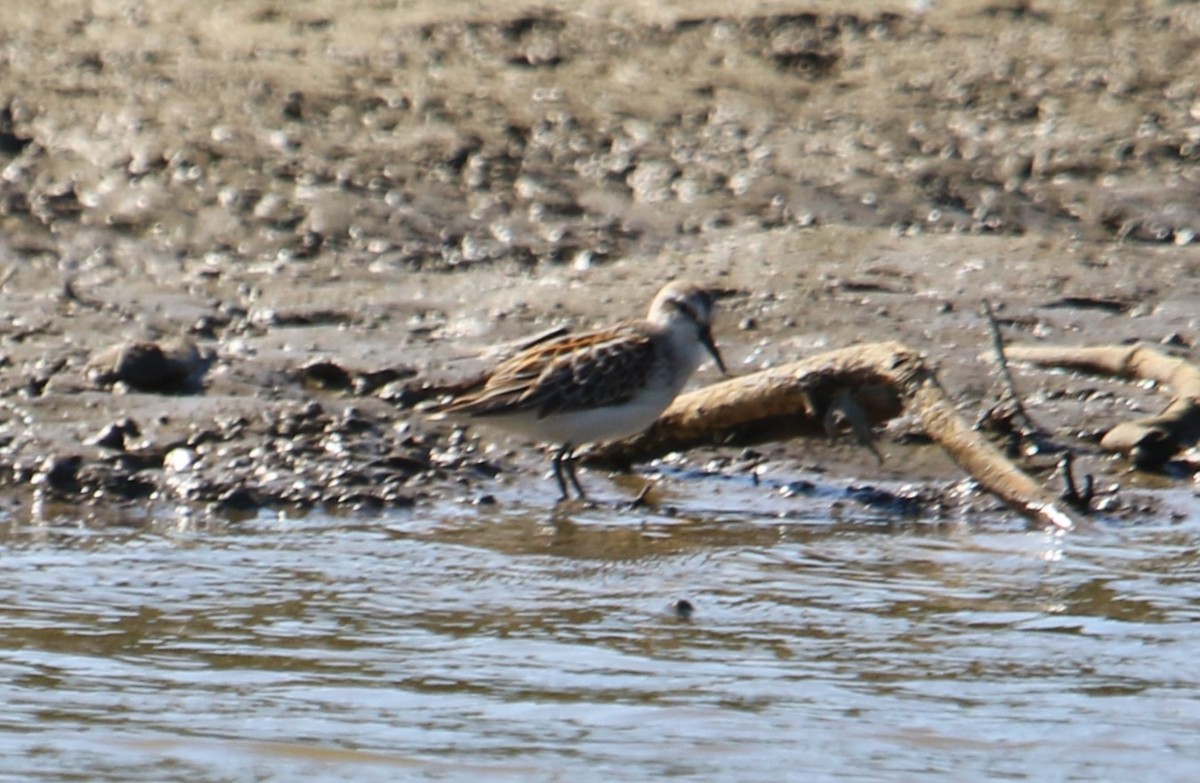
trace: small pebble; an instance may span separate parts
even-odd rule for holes
[[[1169,346],[1182,347],[1190,347],[1189,341],[1178,332],[1172,332],[1161,339],[1161,344]]]
[[[197,453],[189,448],[180,447],[170,450],[164,457],[163,462],[163,466],[166,471],[174,473],[181,472],[188,470],[194,465],[197,459]]]
[[[117,424],[110,423],[88,442],[102,447],[118,451],[124,451],[126,447],[125,440],[125,432],[123,428]]]

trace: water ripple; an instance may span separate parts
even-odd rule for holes
[[[380,517],[271,514],[241,523],[178,518],[135,526],[80,525],[68,519],[6,520],[0,534],[0,671],[7,710],[0,720],[0,747],[10,779],[75,780],[344,780],[438,779],[599,780],[638,778],[850,780],[1077,779],[1187,780],[1200,759],[1200,679],[1191,663],[1200,640],[1200,524],[1097,527],[1065,537],[1029,531],[1007,519],[931,525],[780,520],[777,514],[587,510],[555,512],[507,501],[491,507],[450,505],[434,514],[411,511]],[[691,620],[679,619],[669,607],[682,598],[696,607]]]

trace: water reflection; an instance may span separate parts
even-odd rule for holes
[[[503,497],[494,506],[459,505],[376,517],[270,514],[239,522],[180,512],[153,519],[72,519],[43,508],[35,515],[16,510],[0,521],[0,664],[8,708],[0,719],[0,752],[13,779],[173,780],[436,779],[604,780],[636,778],[873,780],[1017,778],[1184,780],[1200,761],[1198,679],[1191,662],[1200,637],[1200,527],[1194,523],[1095,528],[1065,536],[1031,531],[1012,520],[820,519],[812,509],[784,515],[748,488],[724,487],[714,510],[677,497],[669,511],[580,508],[558,513]],[[696,607],[685,622],[671,608],[681,598]]]

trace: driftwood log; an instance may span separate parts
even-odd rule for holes
[[[1171,356],[1147,345],[1110,345],[1089,347],[1053,346],[1008,346],[1005,350],[1010,360],[1136,380],[1148,380],[1170,387],[1174,396],[1161,414],[1119,424],[1107,432],[1101,440],[1101,447],[1109,451],[1126,454],[1139,468],[1158,468],[1180,451],[1195,445],[1200,438],[1200,369],[1183,359]]]
[[[852,347],[720,382],[678,397],[651,428],[637,437],[599,447],[585,458],[603,461],[645,459],[703,444],[772,439],[827,432],[832,420],[840,417],[858,434],[867,426],[885,422],[907,409],[917,417],[927,434],[986,489],[1034,522],[1068,530],[1080,523],[1077,515],[1031,477],[1024,473],[960,417],[921,355],[899,342],[883,342]]]

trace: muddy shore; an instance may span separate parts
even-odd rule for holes
[[[735,373],[854,343],[895,338],[928,353],[968,418],[996,400],[997,378],[976,356],[989,347],[978,301],[990,299],[1010,340],[1080,344],[1148,341],[1193,358],[1200,331],[1200,5],[1162,1],[1137,4],[1045,3],[762,4],[739,15],[596,2],[573,12],[542,4],[497,17],[456,5],[314,2],[291,8],[261,1],[206,8],[175,1],[148,4],[50,2],[0,19],[0,302],[0,494],[7,514],[38,500],[78,510],[181,504],[250,512],[263,506],[400,507],[446,497],[484,503],[515,493],[553,500],[540,453],[511,441],[431,423],[412,410],[428,385],[470,375],[489,346],[559,324],[582,328],[637,314],[667,277],[707,279],[730,293],[715,333]],[[907,436],[903,420],[879,435],[885,465],[849,443],[807,442],[699,451],[668,462],[671,482],[766,470],[774,493],[800,475],[856,482],[915,482],[932,504],[954,506],[960,473],[940,454]],[[1167,476],[1136,475],[1094,445],[1109,426],[1166,404],[1162,393],[1108,380],[1026,370],[1017,379],[1032,416],[1081,451],[1080,466],[1106,486],[1190,487],[1186,465]]]

